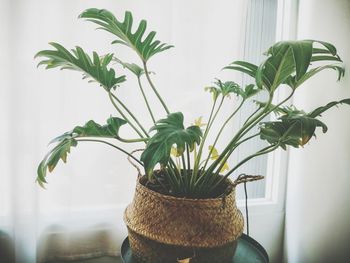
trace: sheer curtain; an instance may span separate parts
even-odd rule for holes
[[[158,55],[151,61],[150,69],[157,73],[153,77],[160,91],[168,101],[171,111],[184,111],[188,125],[200,116],[208,116],[211,97],[203,91],[204,87],[212,82],[215,77],[241,77],[219,72],[221,68],[236,59],[242,58],[244,49],[247,6],[244,0],[200,1],[164,1],[160,0],[141,1],[14,0],[2,0],[0,4],[1,50],[1,85],[0,107],[1,111],[0,184],[0,259],[15,258],[15,262],[43,262],[56,259],[79,259],[102,255],[118,255],[122,239],[126,236],[126,230],[122,221],[123,210],[132,197],[137,173],[123,155],[102,145],[86,144],[72,150],[66,165],[60,164],[48,178],[47,190],[40,189],[35,183],[37,165],[48,149],[47,144],[52,138],[92,119],[102,123],[112,114],[117,115],[109,104],[107,96],[99,87],[81,80],[81,76],[74,72],[37,69],[33,56],[39,50],[48,48],[47,42],[56,41],[67,47],[81,46],[89,51],[115,52],[118,57],[136,62],[136,58],[126,49],[113,47],[109,44],[113,38],[105,32],[93,30],[95,26],[76,19],[80,12],[89,7],[108,8],[121,18],[125,10],[132,10],[136,22],[145,17],[149,23],[149,30],[157,30],[159,39],[177,46],[165,54]],[[140,96],[135,92],[135,80],[128,75],[128,82],[118,90],[119,94],[140,117],[145,113]],[[236,102],[234,98],[226,106],[228,111]],[[157,111],[158,118],[163,115],[160,106]],[[226,136],[232,135],[232,129],[228,129]],[[130,131],[122,130],[127,137]]]

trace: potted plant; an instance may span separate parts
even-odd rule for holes
[[[240,183],[263,178],[246,175],[237,176],[235,181],[230,181],[229,176],[234,175],[237,169],[255,157],[267,154],[279,148],[285,149],[289,146],[298,148],[305,146],[314,135],[318,127],[327,132],[327,127],[319,118],[323,112],[339,104],[350,104],[350,99],[334,101],[308,112],[287,104],[289,100],[304,82],[325,69],[334,69],[338,74],[338,81],[344,76],[344,70],[336,49],[332,44],[317,40],[285,41],[276,43],[267,50],[265,60],[258,66],[245,61],[235,61],[223,69],[241,72],[250,76],[251,84],[241,86],[232,80],[226,81],[218,80],[211,86],[206,88],[212,95],[212,107],[205,125],[200,118],[191,126],[185,128],[183,112],[170,112],[165,101],[151,80],[148,62],[151,57],[173,47],[155,40],[155,32],[146,33],[147,22],[143,19],[137,26],[133,25],[133,15],[126,11],[123,21],[119,20],[109,11],[91,8],[83,12],[79,17],[96,24],[102,29],[112,34],[116,39],[111,43],[126,45],[138,54],[141,65],[123,62],[112,54],[99,55],[95,51],[91,56],[78,46],[70,51],[57,43],[50,43],[53,49],[40,51],[36,56],[44,59],[38,65],[45,65],[47,69],[56,68],[75,70],[81,72],[85,78],[98,84],[108,95],[119,116],[108,118],[106,123],[101,125],[92,120],[59,136],[52,141],[55,145],[39,164],[37,180],[41,186],[45,186],[47,171],[52,172],[60,160],[66,162],[69,151],[82,142],[99,142],[107,144],[124,153],[135,166],[140,166],[138,180],[134,200],[126,209],[124,218],[129,231],[130,244],[136,259],[142,262],[186,262],[219,262],[231,262],[237,238],[241,235],[243,228],[243,218],[235,203],[235,186]],[[119,86],[126,81],[126,77],[114,69],[114,65],[120,65],[134,74],[147,111],[154,124],[151,128],[144,127],[142,123],[118,96]],[[256,109],[219,153],[216,146],[226,126],[249,100],[253,100],[258,93],[265,93],[266,101],[255,101]],[[266,146],[237,163],[232,167],[228,166],[227,161],[234,151],[255,136],[266,142]],[[164,118],[156,119],[143,85],[145,79],[164,109]],[[225,122],[219,123],[215,122],[223,103],[231,95],[236,95],[239,99],[238,105],[228,114]],[[142,143],[144,147],[140,157],[123,149],[125,143]],[[138,138],[122,138],[118,131],[128,124],[135,132]],[[276,92],[282,86],[287,86],[290,94],[284,99],[273,104]],[[213,142],[208,142],[208,135],[217,124],[220,128]],[[278,116],[273,120],[265,120],[271,113]],[[112,143],[107,139],[115,140],[117,144]]]

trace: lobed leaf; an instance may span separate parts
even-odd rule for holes
[[[119,84],[125,81],[125,76],[116,77],[114,69],[110,68],[109,70],[107,67],[113,58],[113,54],[108,54],[102,57],[101,57],[94,51],[92,58],[81,48],[77,47],[70,52],[65,48],[59,44],[53,42],[49,44],[55,48],[55,50],[43,50],[37,53],[35,57],[45,57],[37,66],[46,65],[46,69],[49,69],[58,67],[62,69],[67,69],[79,71],[83,73],[84,78],[89,78],[93,81],[95,81],[102,85],[104,89],[109,90],[116,87]]]
[[[67,156],[70,151],[71,147],[76,147],[78,143],[77,139],[91,137],[114,138],[118,139],[119,130],[122,125],[127,124],[125,120],[115,117],[111,117],[107,120],[107,124],[103,125],[98,124],[92,120],[88,121],[84,126],[76,126],[72,131],[62,134],[54,139],[49,143],[58,143],[44,158],[40,163],[37,170],[37,180],[42,187],[46,182],[45,178],[47,173],[47,169],[51,173],[61,159],[65,163],[67,160]]]
[[[333,101],[324,106],[319,107],[308,113],[302,110],[299,110],[293,106],[285,107],[276,107],[273,105],[269,106],[274,108],[274,112],[280,116],[278,121],[265,122],[260,125],[260,138],[267,141],[272,144],[279,143],[282,148],[286,149],[287,144],[288,145],[295,147],[303,146],[310,140],[312,136],[315,136],[315,131],[317,127],[322,128],[323,133],[327,132],[327,126],[322,122],[316,118],[329,109],[340,104],[346,104],[350,105],[350,98],[339,101]]]
[[[135,32],[132,34],[133,20],[132,12],[126,11],[123,22],[119,21],[109,10],[92,8],[84,11],[79,17],[84,18],[100,26],[99,28],[108,31],[119,38],[111,43],[118,44],[122,44],[134,49],[143,61],[147,62],[149,58],[156,54],[166,50],[174,46],[162,43],[158,40],[154,40],[155,34],[157,33],[153,31],[147,34],[145,34],[147,23],[145,20],[141,20]]]
[[[338,80],[344,76],[344,68],[339,64],[329,64],[309,69],[313,62],[341,62],[340,58],[337,54],[336,48],[331,44],[326,42],[314,40],[301,40],[297,41],[281,41],[271,46],[265,54],[269,57],[258,66],[244,61],[235,61],[224,69],[233,69],[245,73],[254,78],[259,89],[265,89],[272,93],[282,84],[287,84],[293,89],[295,89],[308,79],[324,69],[333,69],[338,71]],[[321,45],[323,48],[315,47],[315,44]]]
[[[173,145],[176,145],[177,154],[182,154],[186,148],[187,144],[191,150],[193,149],[195,144],[199,144],[201,140],[202,134],[200,127],[194,125],[184,129],[184,118],[181,112],[172,113],[167,116],[167,118],[157,121],[155,125],[151,129],[151,131],[157,131],[150,139],[144,151],[141,156],[141,160],[144,164],[147,176],[151,177],[153,172],[154,167],[159,163],[164,166],[168,163]]]

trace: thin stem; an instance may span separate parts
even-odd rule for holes
[[[244,98],[241,103],[237,109],[230,115],[224,123],[219,131],[219,132],[216,137],[211,149],[209,152],[208,156],[205,163],[203,167],[203,169],[204,171],[210,159],[210,157],[221,135],[221,134],[226,126],[229,122],[235,115],[243,105],[245,101]]]
[[[249,156],[244,159],[240,162],[233,168],[223,177],[219,180],[218,180],[216,184],[209,189],[209,192],[213,191],[213,190],[221,184],[225,179],[242,165],[253,158],[257,157],[258,156],[266,154],[275,150],[279,147],[279,144],[275,144],[277,145],[270,145],[262,149],[256,153]]]
[[[222,162],[215,173],[215,176],[219,175],[220,172],[222,168],[229,158],[230,156],[234,151],[239,146],[243,143],[255,137],[260,135],[260,133],[255,133],[257,134],[254,134],[238,142],[235,146],[226,156],[222,161]]]
[[[191,166],[190,154],[190,150],[188,145],[186,145],[187,162],[187,173],[190,174]]]
[[[80,141],[93,142],[97,142],[106,144],[122,152],[127,155],[138,163],[142,166],[143,166],[143,163],[136,158],[125,150],[113,144],[102,140],[92,139],[76,139],[76,141]]]
[[[171,157],[169,159],[169,163],[168,168],[170,169],[177,179],[176,181],[177,181],[179,185],[183,184],[183,181],[181,176],[178,172],[178,169],[175,163]]]
[[[259,107],[246,119],[246,120],[243,125],[245,125],[258,111],[262,109]]]
[[[202,151],[204,144],[205,139],[208,133],[209,128],[212,117],[214,113],[215,105],[216,107],[217,98],[215,98],[213,103],[212,107],[208,121],[201,143],[199,147],[198,154],[196,151],[195,154],[195,159],[194,163],[193,174],[191,179],[192,183],[194,182],[197,175]]]
[[[148,71],[146,62],[144,60],[143,65],[146,77],[152,89],[161,103],[165,110],[167,114],[170,114],[170,112],[162,98],[157,90],[154,85],[149,75],[149,72]]]
[[[110,92],[112,95],[112,96],[124,109],[131,117],[137,124],[148,138],[149,136],[146,130],[145,129],[134,115],[121,100],[110,91]]]
[[[231,153],[242,144],[247,141],[259,135],[261,133],[257,133],[255,134],[250,136],[240,141],[234,146],[226,157],[221,161],[220,166],[217,170],[212,176],[208,176],[205,174],[204,174],[197,180],[196,185],[201,184],[201,187],[205,185],[209,185],[218,177],[221,170],[227,161]]]
[[[156,122],[152,111],[147,98],[143,88],[142,85],[140,78],[141,77],[136,78],[138,79],[138,84],[143,97],[147,108],[150,115],[152,119],[153,123],[155,123]]]
[[[182,170],[180,170],[180,174],[181,172],[184,179],[186,185],[186,189],[190,188],[189,187],[189,179],[187,175],[187,172],[185,158],[183,153],[181,156],[182,166]]]
[[[226,154],[231,151],[231,150],[240,138],[256,125],[256,123],[257,123],[268,114],[271,112],[267,112],[267,114],[264,114],[270,105],[273,98],[273,94],[270,94],[269,99],[265,106],[263,111],[258,114],[249,121],[244,125],[242,127],[236,134],[226,147],[217,160],[211,164],[207,171],[208,174],[211,174],[217,165],[221,162],[223,158],[225,158]]]
[[[125,139],[118,136],[115,137],[115,138],[120,141],[122,142],[129,143],[142,142],[146,142],[150,139],[148,137],[146,138],[130,139]]]
[[[110,92],[109,91],[109,96],[110,100],[115,108],[124,119],[134,130],[141,138],[145,138],[144,137],[142,134],[135,126],[127,117],[121,110],[115,102],[113,98],[114,97],[116,97]]]

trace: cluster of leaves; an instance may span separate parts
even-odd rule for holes
[[[322,113],[339,104],[350,104],[350,99],[331,102],[310,112],[305,112],[294,107],[285,105],[297,90],[304,82],[325,69],[335,70],[338,74],[338,81],[344,76],[344,69],[336,49],[332,44],[321,41],[309,40],[278,42],[267,50],[265,59],[259,66],[245,61],[235,61],[223,69],[237,71],[249,75],[253,81],[243,87],[232,80],[226,81],[216,80],[212,86],[206,88],[212,95],[213,100],[210,115],[204,124],[201,117],[195,121],[194,125],[185,128],[184,117],[181,112],[171,113],[152,81],[147,66],[148,60],[155,55],[172,47],[155,39],[155,31],[146,33],[147,23],[143,19],[135,28],[131,12],[126,12],[123,20],[118,20],[110,11],[92,8],[83,12],[80,17],[97,25],[117,38],[111,43],[125,45],[137,53],[142,63],[142,67],[134,63],[126,63],[117,58],[112,53],[101,56],[94,52],[91,57],[81,48],[77,47],[70,51],[56,43],[51,43],[54,49],[40,51],[36,56],[44,59],[38,65],[46,65],[46,69],[57,68],[79,71],[90,81],[96,82],[108,92],[111,102],[121,117],[110,117],[105,125],[100,125],[93,121],[89,121],[83,126],[79,126],[53,140],[56,145],[45,157],[38,167],[38,182],[43,186],[46,182],[46,173],[54,169],[61,159],[64,163],[72,147],[83,141],[93,141],[107,144],[126,154],[144,167],[144,171],[150,184],[165,193],[180,196],[201,198],[215,196],[227,177],[234,173],[238,168],[253,158],[273,151],[280,147],[284,149],[288,146],[297,147],[304,146],[316,133],[318,126],[325,133],[328,128],[320,119]],[[154,124],[150,129],[145,129],[137,117],[119,97],[117,87],[126,80],[125,75],[116,76],[116,71],[111,67],[111,62],[115,62],[136,75],[138,85],[146,107]],[[226,146],[219,152],[216,148],[216,144],[221,138],[222,133],[247,101],[251,100],[261,92],[269,94],[266,102],[257,102],[256,110],[248,117],[240,129],[226,142]],[[257,136],[266,142],[267,146],[247,156],[232,167],[228,165],[229,158],[237,148]],[[207,142],[209,134],[217,124],[216,120],[224,102],[234,94],[238,105],[228,113],[225,121],[219,124],[220,130],[216,133],[214,142]],[[168,116],[157,121],[143,85],[144,77],[166,112]],[[118,145],[124,143],[145,143],[144,150],[139,159]],[[277,90],[282,84],[290,88],[289,97],[272,105]],[[119,136],[119,128],[124,125],[131,127],[137,135],[137,139],[124,139]],[[272,112],[278,116],[276,120],[264,121]],[[259,132],[251,134],[257,127]],[[118,146],[111,142],[116,139]]]

